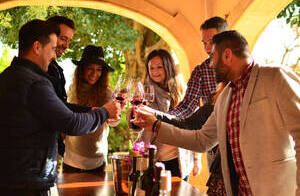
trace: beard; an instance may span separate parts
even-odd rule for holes
[[[222,82],[226,83],[228,82],[228,78],[226,77],[228,72],[228,71],[225,64],[223,62],[221,58],[219,56],[218,62],[216,64],[216,69],[215,67],[216,75],[216,82],[218,83]]]
[[[223,75],[221,74],[223,73],[219,73],[217,70],[216,72],[216,82],[218,83],[223,82],[227,82],[227,78],[226,80]]]

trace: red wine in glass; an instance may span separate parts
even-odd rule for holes
[[[126,104],[127,96],[127,92],[121,90],[120,92],[116,93],[115,98],[113,98],[121,104],[121,108],[125,108],[124,107]]]
[[[119,102],[123,102],[125,100],[122,96],[118,96],[117,98],[116,96],[116,100],[121,101]]]
[[[144,100],[132,100],[130,103],[134,105],[137,105],[144,104],[147,102]]]
[[[136,97],[136,96],[132,98],[130,102],[132,105],[137,105],[135,106],[143,104],[147,101],[142,98],[138,97]],[[132,122],[131,122],[131,126],[132,130],[138,130],[141,128],[137,126]],[[131,115],[131,119],[134,119],[134,115],[133,110],[130,115]]]

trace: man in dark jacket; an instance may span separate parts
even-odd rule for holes
[[[19,33],[19,57],[15,57],[10,65],[4,72],[0,74],[0,126],[1,133],[0,146],[1,144],[0,153],[3,158],[0,164],[1,175],[0,182],[0,195],[20,195],[24,196],[35,195],[49,195],[49,189],[54,185],[57,174],[57,140],[58,132],[52,130],[58,130],[66,134],[73,135],[81,135],[93,132],[109,118],[117,118],[120,114],[120,103],[112,102],[106,104],[101,108],[85,113],[75,113],[70,110],[66,106],[57,96],[47,73],[49,63],[56,58],[55,51],[59,29],[41,20],[33,20],[22,26]]]
[[[67,18],[63,16],[54,16],[50,18],[46,21],[54,25],[57,25],[60,30],[60,33],[57,38],[57,46],[55,51],[56,53],[56,58],[60,58],[65,50],[69,47],[69,44],[72,39],[75,28],[74,23],[72,20]],[[65,85],[66,81],[63,72],[63,70],[54,59],[50,64],[48,68],[48,72],[47,73],[52,77],[50,77],[57,95],[63,102],[67,102],[67,95],[65,89]]]
[[[50,79],[54,87],[55,91],[57,95],[66,105],[69,109],[75,112],[85,112],[90,110],[91,108],[89,107],[76,104],[72,104],[67,102],[67,94],[65,88],[66,81],[64,75],[63,70],[55,60],[54,61],[53,59],[48,68],[48,72],[46,72],[50,75]],[[64,52],[69,46],[69,44],[71,41],[74,33],[75,27],[74,21],[66,17],[62,16],[53,16],[46,21],[56,26],[60,29],[60,33],[57,38],[56,57],[60,58]],[[62,135],[59,135],[58,140],[58,151],[59,155],[63,156],[64,155],[65,147]]]

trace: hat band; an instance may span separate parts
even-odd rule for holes
[[[85,56],[87,57],[82,57],[80,61],[95,61],[100,60],[105,62],[105,59],[103,57],[95,56]]]

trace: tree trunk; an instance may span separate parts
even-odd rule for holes
[[[165,41],[160,38],[157,42],[155,39],[155,35],[156,36],[154,32],[146,27],[134,21],[133,22],[133,28],[140,34],[139,38],[135,43],[134,45],[135,47],[133,51],[122,51],[124,52],[126,68],[126,72],[131,78],[135,78],[136,79],[141,80],[144,78],[146,70],[145,65],[145,61],[147,56],[152,50],[157,49],[163,48],[169,51],[171,49],[170,48]]]

